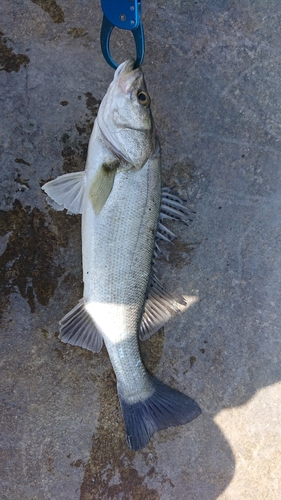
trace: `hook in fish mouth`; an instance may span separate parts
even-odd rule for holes
[[[124,74],[125,75],[132,72],[137,73],[135,74],[142,73],[142,71],[140,67],[135,67],[135,59],[131,58],[131,59],[125,61],[118,66],[115,72],[114,78],[118,77]]]
[[[139,86],[140,88],[144,86],[144,80],[143,73],[140,67],[136,68],[134,67],[135,63],[134,59],[131,59],[124,62],[119,66],[115,72],[114,79],[112,83],[113,84],[118,86],[124,94],[130,93],[134,86],[135,82],[139,81]]]

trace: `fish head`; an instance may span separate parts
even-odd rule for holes
[[[97,120],[105,141],[117,156],[136,169],[141,169],[146,162],[150,155],[155,150],[156,144],[156,134],[150,107],[150,98],[146,86],[143,73],[141,68],[134,69],[134,60],[128,60],[121,64],[115,71],[114,78],[100,106]]]

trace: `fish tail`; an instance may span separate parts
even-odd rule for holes
[[[169,387],[152,376],[151,380],[154,390],[153,394],[145,400],[132,404],[128,403],[119,395],[122,412],[126,431],[128,444],[133,451],[143,448],[149,443],[151,437],[155,432],[168,427],[181,425],[190,422],[201,414],[201,410],[197,403],[189,397],[182,393]]]

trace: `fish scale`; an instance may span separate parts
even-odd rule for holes
[[[172,311],[178,311],[177,301],[163,289],[155,274],[155,258],[162,252],[157,242],[162,239],[171,243],[176,236],[162,224],[165,218],[187,222],[188,210],[177,196],[170,193],[168,188],[161,189],[161,163],[159,141],[150,110],[150,102],[141,68],[134,69],[134,61],[130,60],[120,65],[115,72],[114,78],[101,104],[90,140],[85,171],[63,175],[45,184],[42,189],[47,193],[49,202],[55,209],[82,214],[82,253],[84,292],[83,297],[73,309],[60,320],[60,339],[65,342],[99,352],[104,341],[116,375],[118,393],[129,446],[136,451],[146,446],[154,432],[161,429],[190,422],[201,413],[199,406],[189,397],[169,387],[150,375],[145,368],[140,355],[139,340],[148,338],[169,320]]]
[[[133,318],[132,323],[138,322],[144,294],[146,290],[151,269],[151,263],[160,204],[161,192],[157,193],[152,188],[158,183],[159,171],[159,162],[149,160],[145,166],[140,171],[134,172],[130,171],[118,174],[115,181],[114,189],[110,195],[100,215],[94,215],[89,204],[82,217],[82,231],[83,257],[85,256],[83,264],[84,281],[85,285],[84,296],[87,302],[101,304],[121,304],[131,307],[131,315],[135,307],[138,316]],[[88,258],[88,251],[90,247],[91,258]],[[156,178],[152,184],[152,177]],[[150,210],[146,210],[150,203]]]
[[[158,153],[153,159],[149,159],[141,170],[135,172],[127,171],[116,176],[115,185],[102,212],[94,217],[89,209],[83,216],[82,233],[83,246],[87,248],[90,239],[93,245],[91,249],[93,257],[90,268],[83,266],[87,274],[87,281],[90,285],[90,290],[85,289],[84,297],[89,303],[90,313],[103,336],[118,382],[118,389],[127,398],[140,400],[145,399],[152,392],[149,386],[148,377],[140,358],[137,335],[143,308],[143,301],[147,289],[151,271],[151,264],[154,248],[154,243],[161,199],[160,180],[160,158]],[[104,226],[107,220],[107,233],[104,239]],[[88,216],[90,218],[93,238],[89,229]],[[131,396],[135,392],[135,387],[139,387],[137,395]],[[100,245],[101,238],[104,244]]]

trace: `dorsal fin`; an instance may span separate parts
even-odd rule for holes
[[[161,206],[155,241],[154,256],[152,266],[152,275],[139,331],[139,339],[144,340],[149,338],[163,326],[168,322],[172,315],[179,310],[178,304],[186,302],[182,298],[180,303],[170,294],[165,291],[156,276],[155,271],[155,259],[160,255],[164,253],[168,259],[168,252],[162,250],[158,244],[159,240],[165,241],[171,243],[178,237],[162,223],[164,219],[170,219],[182,222],[187,225],[192,219],[189,218],[190,212],[195,213],[184,205],[184,200],[170,192],[170,188],[166,187],[162,189],[162,197]]]
[[[185,202],[186,201],[170,192],[170,188],[164,187],[166,188],[162,188],[162,196],[161,205],[155,241],[154,258],[155,258],[162,254],[168,254],[168,252],[163,252],[158,243],[160,239],[171,243],[178,237],[164,225],[162,220],[167,219],[178,221],[184,223],[186,226],[191,221],[190,217],[190,213],[196,213],[184,205]]]

